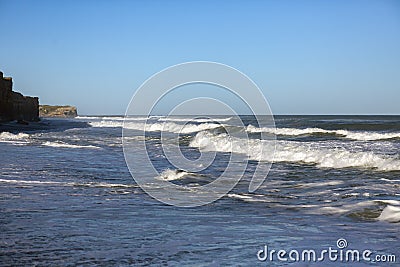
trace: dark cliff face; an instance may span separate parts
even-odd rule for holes
[[[9,77],[3,77],[3,72],[0,72],[0,121],[24,120],[25,121],[39,121],[39,102],[38,97],[32,97],[24,96],[17,92],[12,91],[12,79]]]

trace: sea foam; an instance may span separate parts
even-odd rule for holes
[[[123,121],[119,121],[111,120],[113,121],[107,120],[103,120],[101,121],[97,121],[89,122],[89,125],[93,126],[91,127],[103,128],[120,127],[122,127],[123,123]]]
[[[127,122],[123,123],[119,121],[100,121],[98,122],[90,122],[89,124],[93,127],[123,127],[127,129],[138,130],[144,130],[152,132],[158,132],[163,131],[167,132],[187,134],[216,128],[221,126],[220,124],[214,123],[189,124],[179,124],[172,122],[143,123],[135,122]]]
[[[326,134],[332,134],[344,137],[345,138],[354,140],[365,141],[381,140],[390,139],[400,138],[400,132],[389,133],[371,132],[366,131],[362,132],[356,132],[345,130],[329,130],[318,128],[306,128],[302,129],[296,128],[271,128],[263,127],[259,128],[249,124],[246,128],[246,132],[257,133],[259,132],[272,133],[277,135],[290,136],[308,135],[321,133]]]
[[[133,117],[115,116],[97,116],[99,117],[93,116],[79,116],[74,118],[77,118],[75,119],[90,120],[96,120],[115,121],[144,121],[149,119],[149,117]]]
[[[183,122],[196,122],[200,123],[215,122],[225,122],[231,120],[231,117],[225,118],[186,118],[165,117],[164,117],[162,117],[157,120],[159,121],[164,121]]]
[[[400,160],[392,157],[382,155],[378,155],[371,152],[355,152],[349,151],[343,148],[320,148],[316,142],[277,141],[275,153],[272,141],[253,139],[248,140],[231,137],[225,134],[221,134],[217,135],[209,132],[198,132],[191,142],[190,146],[199,148],[201,150],[223,152],[228,152],[246,154],[250,159],[259,161],[280,162],[292,162],[312,164],[325,168],[346,168],[350,167],[371,168],[383,171],[391,171],[400,170]]]
[[[101,148],[96,146],[90,145],[78,145],[70,144],[62,142],[53,142],[47,141],[42,144],[44,146],[46,146],[60,148],[86,148],[95,149],[99,149]]]
[[[29,138],[29,134],[23,133],[14,134],[9,132],[1,132],[0,135],[0,141],[5,141],[18,140],[25,139]]]
[[[188,175],[189,175],[189,173],[184,171],[180,171],[168,169],[166,169],[157,177],[156,178],[160,180],[170,181],[177,180],[181,179]]]
[[[396,206],[388,205],[382,211],[379,217],[378,216],[378,220],[383,221],[391,222],[392,223],[396,223],[400,222],[400,206]]]
[[[195,119],[185,118],[163,117],[157,118],[157,121],[148,121],[144,122],[150,118],[142,117],[134,118],[114,117],[98,117],[99,121],[92,121],[88,123],[93,127],[125,127],[126,129],[141,130],[151,131],[153,132],[162,131],[187,134],[198,132],[204,130],[210,130],[218,127],[233,126],[226,124],[221,124],[219,123],[228,121],[232,118],[201,118]],[[400,138],[400,132],[390,132],[386,133],[382,132],[368,132],[370,131],[359,132],[344,130],[328,130],[320,128],[282,128],[256,127],[252,125],[249,125],[243,129],[250,133],[261,133],[259,132],[271,133],[283,136],[295,136],[319,134],[328,134],[335,135],[342,138],[354,140],[365,141],[383,140]],[[184,125],[176,123],[174,122],[190,122]],[[92,117],[80,117],[83,118],[94,118]]]

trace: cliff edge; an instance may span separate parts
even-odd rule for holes
[[[21,121],[39,121],[39,101],[38,97],[34,97],[24,96],[20,93],[12,91],[13,82],[11,77],[3,77],[3,72],[0,72],[0,122],[4,122],[16,120]]]
[[[51,117],[66,118],[70,118],[78,116],[77,112],[77,108],[73,106],[60,106],[44,105],[40,105],[39,108],[39,116],[42,117]]]

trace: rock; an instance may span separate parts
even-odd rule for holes
[[[39,121],[39,101],[38,97],[34,97],[24,96],[17,92],[12,91],[12,87],[13,85],[11,77],[3,77],[3,73],[0,71],[0,122],[11,121],[15,120],[28,121]]]
[[[29,122],[28,122],[24,120],[17,120],[17,123],[23,125],[29,125]]]
[[[40,105],[39,108],[39,116],[42,117],[50,117],[69,118],[78,116],[77,112],[77,108],[73,106],[58,106],[44,105]]]

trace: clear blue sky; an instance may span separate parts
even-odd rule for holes
[[[14,89],[28,95],[39,96],[42,104],[75,104],[81,114],[123,114],[135,89],[151,75],[171,65],[192,60],[216,61],[235,67],[248,75],[262,88],[275,114],[400,114],[400,1],[177,1],[26,1],[0,0],[0,68],[6,75],[14,77]]]

